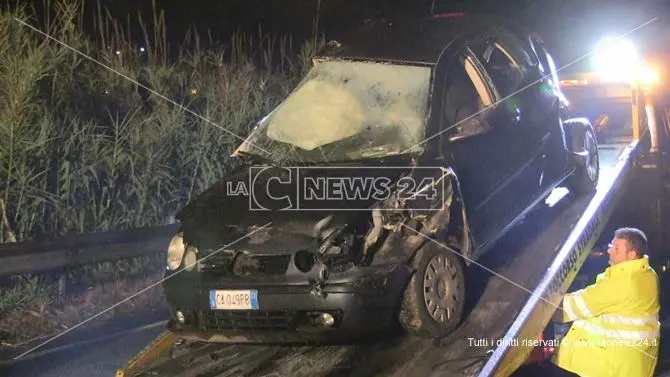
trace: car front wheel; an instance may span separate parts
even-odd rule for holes
[[[450,250],[439,248],[434,243],[429,243],[419,253],[415,262],[415,270],[404,292],[399,319],[402,326],[409,334],[420,337],[429,338],[438,338],[446,336],[456,328],[463,317],[465,294],[465,282],[463,265],[460,257]]]

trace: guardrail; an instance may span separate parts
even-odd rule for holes
[[[116,261],[120,259],[166,252],[171,237],[178,231],[180,224],[172,224],[163,226],[138,228],[129,230],[92,233],[70,236],[52,240],[23,242],[0,245],[0,276],[23,273],[40,272],[102,262]]]

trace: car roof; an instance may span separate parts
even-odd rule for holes
[[[340,38],[335,38],[338,48],[331,45],[317,54],[316,59],[347,59],[381,61],[393,61],[418,64],[433,65],[437,63],[446,46],[459,38],[503,26],[488,15],[464,15],[456,14],[438,16],[420,17],[391,17],[370,21],[361,27],[345,34]]]

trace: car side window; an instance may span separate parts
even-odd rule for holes
[[[538,37],[530,37],[530,45],[534,53],[537,57],[538,61],[538,68],[540,72],[544,77],[548,78],[551,84],[555,88],[559,88],[560,84],[555,64],[551,55],[546,49],[543,45],[541,41],[536,39]]]
[[[462,60],[462,64],[454,64],[447,73],[446,82],[446,92],[444,97],[443,112],[443,128],[453,128],[451,133],[456,133],[462,135],[481,133],[480,125],[482,124],[481,120],[485,117],[485,109],[493,104],[493,98],[481,76],[477,72],[471,57],[467,57]]]
[[[471,57],[467,57],[463,62],[464,68],[467,74],[470,81],[474,86],[478,96],[478,98],[482,106],[482,108],[487,107],[493,104],[493,99],[490,94],[483,79],[477,72]]]
[[[523,81],[524,73],[522,69],[523,63],[516,59],[514,55],[502,45],[498,42],[487,44],[487,48],[484,53],[484,57],[485,66],[500,95],[504,97],[511,95],[516,90],[517,90]]]

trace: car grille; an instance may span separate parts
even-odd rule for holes
[[[284,330],[295,329],[297,316],[295,312],[284,310],[278,310],[276,311],[209,311],[200,313],[200,327],[207,330],[247,330],[251,329],[274,330]]]
[[[241,253],[235,257],[229,253],[223,254],[213,254],[200,261],[200,271],[213,273],[223,276],[272,276],[283,275],[286,271],[289,265],[291,257],[290,255],[272,255],[252,256]]]

